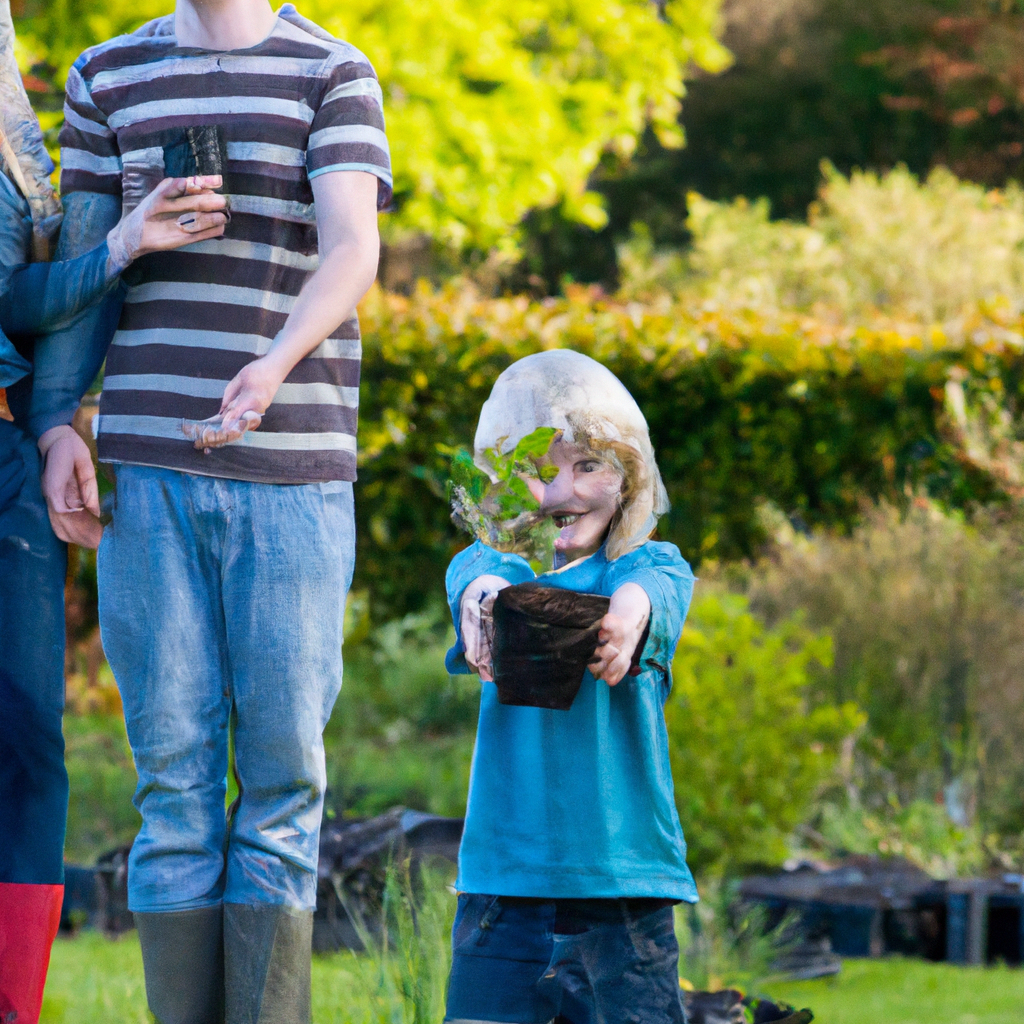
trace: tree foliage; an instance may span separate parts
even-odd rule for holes
[[[652,134],[646,134],[628,168],[607,162],[594,177],[593,187],[607,197],[609,226],[596,234],[550,215],[537,218],[529,247],[536,271],[556,286],[565,273],[580,281],[614,281],[616,264],[615,242],[623,240],[636,220],[646,224],[657,244],[679,244],[686,241],[687,192],[694,191],[712,200],[767,197],[774,217],[802,218],[818,187],[820,163],[826,159],[846,175],[856,168],[883,172],[901,163],[922,177],[940,165],[960,176],[990,186],[1024,179],[1024,3],[1012,0],[724,0],[722,39],[736,60],[722,75],[697,77],[690,85],[681,117],[688,141],[684,150],[665,149]]]
[[[714,38],[718,0],[497,0],[304,0],[301,12],[367,53],[382,80],[395,175],[396,212],[384,225],[391,239],[423,232],[445,244],[486,248],[511,242],[510,232],[530,209],[561,202],[569,217],[596,227],[605,222],[601,197],[587,188],[588,177],[606,150],[627,157],[645,126],[651,125],[662,141],[672,146],[682,142],[677,123],[684,76],[691,64],[713,71],[725,65],[728,56]],[[25,61],[53,65],[59,86],[69,64],[83,48],[169,10],[170,0],[30,0],[19,24]]]

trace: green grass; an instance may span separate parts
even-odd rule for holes
[[[141,955],[135,932],[112,941],[95,933],[85,933],[72,939],[59,939],[55,945],[39,1024],[152,1024],[146,1005]],[[367,957],[344,953],[313,959],[313,1014],[317,1024],[414,1024],[416,1010],[390,1012],[396,1002],[407,1002],[397,994],[393,978],[382,974],[379,963]],[[421,1016],[421,1021],[442,1020],[443,1002],[439,1014]]]
[[[833,979],[770,985],[770,994],[800,1007],[811,1007],[819,1024],[1020,1024],[1024,1019],[1024,970],[1000,968],[967,968],[907,959],[892,958],[884,960],[845,960],[841,973]]]
[[[1019,1024],[1024,1018],[1024,970],[965,968],[900,959],[876,961],[846,961],[838,978],[810,982],[769,984],[769,995],[813,1010],[819,1024]],[[313,959],[313,1007],[315,1024],[424,1024],[441,1019],[439,990],[446,958],[439,949],[435,957],[425,948],[439,943],[445,923],[442,915],[427,927],[412,954],[373,958],[344,953]],[[147,1024],[141,958],[134,932],[114,942],[92,932],[74,938],[57,940],[40,1024]],[[427,982],[420,993],[409,991],[419,981]]]

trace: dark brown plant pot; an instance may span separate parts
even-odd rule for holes
[[[571,591],[530,582],[505,588],[499,592],[494,607],[493,669],[500,704],[530,706],[559,710],[569,710],[580,688],[587,665],[593,658],[597,647],[600,622],[609,610],[609,597]],[[634,653],[632,674],[636,674],[648,633],[646,629]]]

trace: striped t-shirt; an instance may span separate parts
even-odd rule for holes
[[[121,196],[126,210],[135,206],[164,176],[186,144],[186,128],[217,126],[226,145],[226,191],[230,196],[231,219],[223,237],[142,257],[128,273],[129,291],[108,356],[98,422],[99,455],[102,461],[142,464],[256,482],[300,483],[355,479],[355,442],[361,346],[355,314],[291,371],[265,414],[260,428],[205,456],[182,434],[182,422],[216,415],[227,383],[243,366],[269,349],[304,283],[319,263],[311,178],[335,170],[365,170],[377,176],[380,207],[391,198],[391,175],[380,88],[371,65],[358,50],[333,38],[285,4],[268,39],[249,49],[221,52],[177,46],[172,15],[85,51],[68,75],[62,146],[61,192],[89,191]]]

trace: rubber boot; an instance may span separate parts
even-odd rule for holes
[[[0,1024],[37,1024],[39,1017],[52,944],[59,926],[64,889],[63,885],[8,883],[0,883]]]
[[[281,906],[225,903],[224,908],[224,935],[226,1014],[226,1024],[311,1024],[311,1004],[312,912]]]
[[[222,908],[217,905],[193,910],[134,914],[142,950],[148,1005],[158,1024],[222,1024],[224,1017],[223,947]]]

